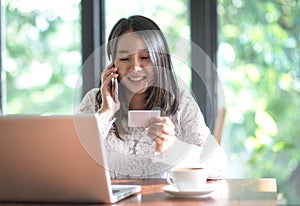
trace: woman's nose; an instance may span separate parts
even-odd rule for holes
[[[141,61],[138,57],[134,57],[133,59],[132,57],[132,62],[131,69],[134,71],[140,71],[142,69],[142,65]]]

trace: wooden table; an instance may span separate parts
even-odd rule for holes
[[[122,205],[144,205],[157,206],[161,205],[166,206],[188,206],[195,205],[199,206],[203,205],[207,206],[214,205],[219,205],[234,206],[238,205],[247,206],[263,206],[276,205],[277,188],[275,179],[271,178],[266,178],[262,179],[230,179],[214,181],[209,181],[208,184],[214,184],[217,189],[205,197],[199,198],[193,198],[185,199],[175,198],[164,192],[161,188],[167,184],[166,179],[149,179],[127,180],[113,180],[113,183],[120,184],[133,184],[142,185],[142,192],[136,195],[131,196],[112,205],[117,206]],[[29,203],[0,203],[0,205],[13,206],[29,206]],[[38,204],[34,203],[33,205],[54,206],[59,205],[57,204]],[[106,205],[110,205],[112,204],[99,204],[99,206]],[[85,204],[88,206],[94,206],[94,204]],[[60,204],[64,206],[72,204]],[[83,204],[73,204],[78,206]]]
[[[204,198],[182,199],[173,197],[162,190],[163,186],[167,185],[166,180],[162,179],[152,179],[130,180],[114,180],[113,183],[122,184],[137,184],[142,185],[142,191],[140,194],[132,196],[113,205],[162,205],[166,206],[173,205],[171,206],[208,205],[227,205],[232,206],[236,205],[251,206],[256,206],[263,205],[261,206],[276,205],[277,190],[276,179],[270,178],[265,178],[261,179],[230,179],[214,181],[209,181],[210,184],[215,184],[217,189]]]

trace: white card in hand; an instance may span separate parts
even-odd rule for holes
[[[131,110],[129,111],[128,112],[128,127],[149,127],[150,125],[150,121],[149,119],[153,117],[159,117],[161,113],[160,110]]]

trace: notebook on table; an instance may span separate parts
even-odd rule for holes
[[[84,203],[113,203],[141,191],[141,185],[112,185],[107,164],[104,141],[99,135],[96,119],[94,115],[67,115],[63,116],[4,116],[0,117],[0,161],[1,168],[0,173],[0,202],[61,202]]]

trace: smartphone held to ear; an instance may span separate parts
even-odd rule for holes
[[[131,110],[129,111],[128,112],[128,127],[149,127],[150,125],[150,118],[154,117],[158,117],[161,115],[161,111],[159,110]]]
[[[110,92],[112,96],[113,99],[115,100],[117,89],[116,88],[117,80],[114,78],[112,78],[110,84]]]
[[[115,99],[118,94],[118,82],[116,78],[112,78],[110,82],[110,92],[113,99],[115,100]],[[114,63],[112,66],[115,67]],[[114,72],[110,73],[113,74],[113,73]],[[111,59],[111,56],[110,57]]]

